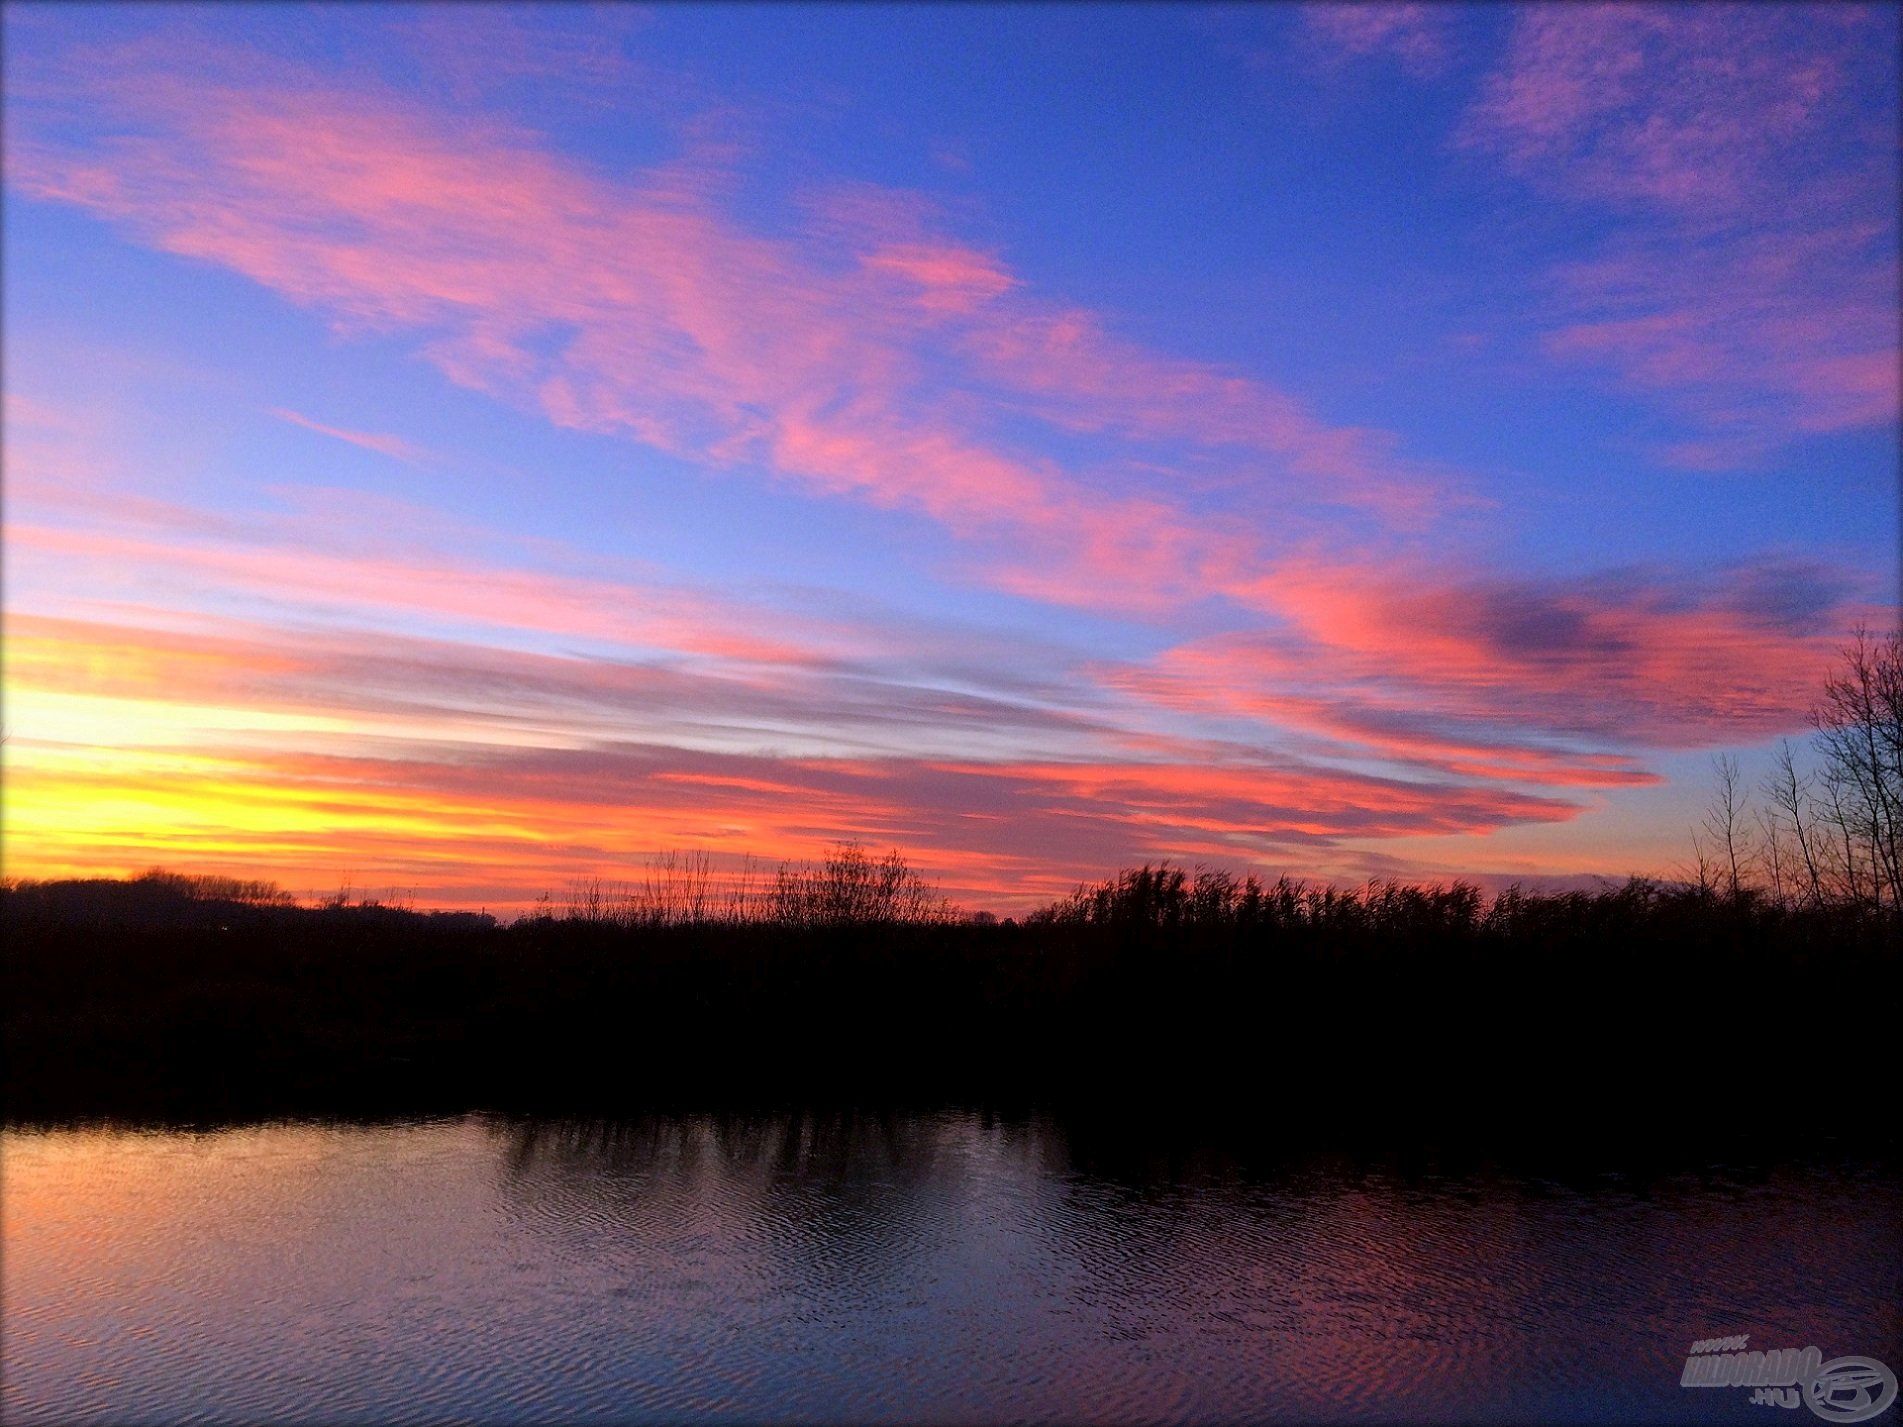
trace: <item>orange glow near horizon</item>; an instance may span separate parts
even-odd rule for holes
[[[154,865],[273,878],[302,893],[341,885],[402,889],[427,904],[519,910],[583,877],[636,878],[644,859],[671,849],[707,850],[726,871],[750,856],[767,863],[815,856],[836,839],[900,846],[958,899],[1020,911],[1126,859],[1166,855],[1241,862],[1260,840],[1289,839],[1351,876],[1354,863],[1331,850],[1335,841],[1568,818],[1574,808],[1554,799],[1419,786],[1337,770],[1118,761],[1063,762],[934,758],[777,758],[659,745],[615,752],[502,736],[474,710],[420,707],[376,689],[338,700],[323,655],[281,646],[268,652],[227,634],[204,638],[118,626],[25,620],[5,649],[8,690],[6,862],[10,876],[129,875]],[[300,686],[334,696],[328,705],[300,701]],[[1065,843],[1098,850],[1064,857]]]
[[[6,181],[4,870],[16,878],[182,869],[409,891],[421,904],[521,908],[581,877],[627,878],[666,850],[803,860],[842,840],[898,849],[966,905],[1018,911],[1127,865],[1161,859],[1345,881],[1667,874],[1703,804],[1712,753],[1804,738],[1806,711],[1848,631],[1897,619],[1889,506],[1897,479],[1895,153],[1885,143],[1895,16],[1854,6],[1823,27],[1769,11],[1503,10],[1498,45],[1454,43],[1464,11],[1360,28],[1302,6],[1263,12],[1276,84],[1165,12],[1082,18],[1113,49],[1147,26],[1116,97],[1047,68],[1075,37],[1008,58],[1027,107],[978,143],[966,108],[891,66],[907,44],[820,44],[763,13],[731,28],[754,64],[706,73],[706,19],[687,7],[610,36],[592,10],[471,8],[453,36],[397,10],[342,6],[285,24],[270,8],[100,7],[9,10]],[[1154,58],[1182,48],[1231,147],[1155,121]],[[945,17],[944,43],[996,71],[977,13]],[[1350,84],[1398,60],[1406,86]],[[894,12],[865,32],[905,36],[918,17]],[[1368,183],[1375,139],[1398,166]]]

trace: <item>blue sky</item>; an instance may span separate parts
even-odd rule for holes
[[[6,200],[10,860],[46,870],[257,864],[294,882],[383,866],[437,900],[505,902],[675,846],[804,856],[835,837],[899,844],[971,902],[1036,899],[1110,863],[1163,856],[1322,875],[1536,877],[1665,870],[1697,813],[1709,754],[1797,735],[1831,652],[1854,624],[1896,618],[1896,10],[1892,7],[1374,5],[1345,6],[19,7],[8,12]]]

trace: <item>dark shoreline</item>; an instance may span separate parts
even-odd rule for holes
[[[948,921],[787,926],[758,922],[635,927],[548,918],[508,925],[380,908],[306,908],[186,899],[63,899],[17,888],[4,893],[5,1116],[11,1124],[94,1118],[214,1121],[304,1114],[377,1115],[486,1111],[618,1115],[652,1111],[955,1104],[1180,1123],[1247,1123],[1306,1139],[1357,1126],[1377,1135],[1559,1142],[1610,1124],[1621,1141],[1875,1133],[1893,1119],[1900,938],[1890,916],[1848,906],[1795,907],[1640,884],[1484,906],[1468,893],[1412,889],[1306,909],[1114,908],[1104,917],[994,925]]]

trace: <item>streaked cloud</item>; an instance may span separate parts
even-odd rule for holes
[[[1110,588],[1082,572],[1109,564],[1135,607],[1198,597],[1218,567],[1250,553],[1160,493],[1107,492],[1084,471],[992,436],[986,410],[948,395],[937,361],[964,349],[1009,406],[1075,426],[1247,449],[1261,461],[1260,479],[1289,479],[1327,504],[1389,499],[1407,477],[1384,469],[1381,436],[1326,426],[1289,397],[1246,378],[1110,340],[1099,317],[1012,295],[1021,284],[998,259],[937,238],[894,243],[894,213],[917,219],[917,207],[862,190],[850,210],[835,200],[827,238],[874,236],[849,264],[828,260],[828,244],[748,230],[719,209],[727,175],[687,160],[614,180],[590,171],[502,121],[464,122],[401,99],[205,45],[175,52],[94,55],[65,81],[116,129],[100,142],[24,108],[9,175],[26,192],[88,208],[165,250],[228,267],[326,316],[342,330],[404,331],[451,380],[541,409],[558,424],[623,436],[722,468],[750,465],[824,495],[919,512],[993,551],[979,564],[1009,587],[1051,599],[1105,600]],[[947,348],[943,323],[964,318],[972,325]]]
[[[139,866],[156,859],[311,875],[312,868],[422,879],[434,901],[523,902],[578,875],[635,870],[647,854],[686,845],[729,856],[807,856],[830,838],[854,836],[903,845],[967,899],[1020,907],[1113,863],[1159,856],[1351,866],[1348,840],[1477,831],[1573,816],[1578,806],[1562,799],[1441,782],[1404,781],[1295,761],[1068,761],[747,753],[613,737],[617,720],[652,733],[670,725],[656,710],[684,700],[692,726],[772,721],[774,695],[677,673],[464,647],[251,637],[186,635],[129,626],[26,620],[7,645],[8,678],[30,721],[40,700],[90,738],[75,744],[29,729],[34,754],[10,772],[11,827],[32,826],[37,867]],[[862,719],[917,733],[963,716],[994,732],[1004,709],[944,698],[911,710],[882,695],[831,711],[801,698],[795,717],[820,720],[841,739]],[[186,720],[153,721],[149,707],[189,711]],[[115,717],[132,737],[111,736]]]
[[[1720,5],[1533,5],[1515,13],[1504,58],[1482,83],[1457,140],[1472,152],[1495,157],[1538,192],[1633,216],[1595,255],[1558,263],[1545,351],[1558,360],[1608,369],[1633,389],[1662,393],[1706,428],[1659,447],[1670,463],[1702,470],[1758,465],[1770,449],[1803,434],[1880,427],[1898,419],[1896,172],[1894,131],[1859,120],[1859,106],[1886,88],[1895,108],[1895,10],[1855,5]]]
[[[279,408],[270,413],[280,419],[310,431],[398,460],[420,465],[430,459],[429,454],[414,443],[392,434],[355,431],[325,424],[295,411]]]
[[[1046,163],[1052,132],[1022,116],[928,113],[771,67],[770,95],[694,68],[692,12],[326,10],[288,39],[268,11],[215,27],[184,13],[72,25],[55,9],[10,36],[5,175],[38,296],[7,398],[8,861],[38,870],[241,866],[304,883],[352,871],[411,881],[433,900],[517,904],[668,846],[801,857],[839,837],[902,844],[958,895],[1018,907],[1110,866],[1156,856],[1342,876],[1475,869],[1589,871],[1585,832],[1622,801],[1653,797],[1674,755],[1799,731],[1817,677],[1855,620],[1894,618],[1868,540],[1761,493],[1871,485],[1875,471],[1857,443],[1897,421],[1894,132],[1872,123],[1872,85],[1895,93],[1894,12],[1857,8],[1325,5],[1262,13],[1287,42],[1253,56],[1291,91],[1267,111],[1212,69],[1200,101],[1224,139],[1197,125],[1140,123],[1069,96],[1093,135],[1088,174]],[[96,319],[52,259],[139,263],[141,312],[85,347],[58,333]],[[1699,509],[1706,472],[1763,474],[1759,503]],[[1129,12],[1173,44],[1208,44],[1178,12]],[[1391,82],[1378,107],[1347,81],[1350,65]],[[1681,551],[1643,527],[1670,514],[1689,530]]]
[[[1463,578],[1451,572],[1289,565],[1270,578],[1269,603],[1287,617],[1276,631],[1209,636],[1173,647],[1143,665],[1107,665],[1096,671],[1106,684],[1166,708],[1309,733],[1309,751],[1342,758],[1375,759],[1451,777],[1573,789],[1643,786],[1660,781],[1647,759],[1665,751],[1755,741],[1801,727],[1847,627],[1885,618],[1885,607],[1826,568],[1764,561],[1692,576],[1634,569],[1584,580]]]

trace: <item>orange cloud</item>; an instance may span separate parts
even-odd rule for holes
[[[1087,755],[1066,759],[908,753],[934,741],[954,749],[961,720],[995,738],[1009,707],[920,689],[910,709],[902,686],[809,688],[792,697],[674,671],[372,635],[286,635],[237,625],[206,633],[17,616],[6,647],[9,706],[7,865],[16,875],[124,871],[162,860],[209,868],[243,866],[304,888],[352,874],[394,880],[443,903],[520,901],[577,875],[626,875],[649,852],[684,845],[727,856],[807,856],[835,837],[898,844],[968,900],[1021,905],[1122,861],[1163,856],[1275,863],[1307,870],[1351,863],[1356,840],[1473,831],[1573,817],[1572,802],[1446,782],[1410,781],[1285,760],[1185,761],[1160,739],[1155,762]],[[872,756],[784,752],[786,718],[807,717],[826,730],[815,750],[887,728],[894,751]],[[1046,737],[1065,722],[1026,708],[1017,713],[1025,734]]]

